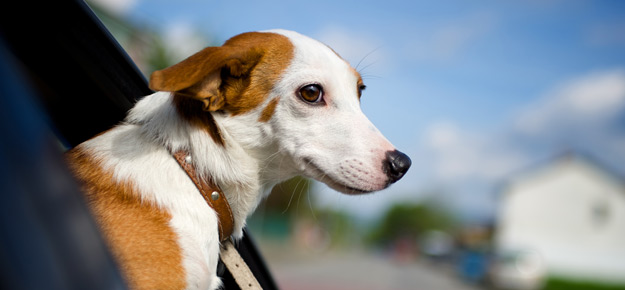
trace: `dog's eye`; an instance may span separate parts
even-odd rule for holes
[[[361,96],[363,91],[366,89],[366,85],[362,84],[364,85],[359,85],[358,88],[358,94],[359,98]]]
[[[318,103],[322,101],[323,91],[322,87],[320,85],[316,84],[311,84],[303,87],[299,90],[299,94],[302,99],[307,102],[312,103]]]

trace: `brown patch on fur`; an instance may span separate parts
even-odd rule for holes
[[[185,273],[182,264],[182,253],[177,241],[177,236],[169,226],[170,214],[152,204],[141,200],[131,182],[119,183],[115,182],[112,173],[104,170],[99,163],[91,154],[78,147],[68,152],[67,156],[71,169],[82,183],[89,206],[117,262],[129,285],[133,289],[184,289],[186,285]]]
[[[266,107],[265,107],[261,113],[261,115],[258,120],[260,121],[258,122],[268,122],[272,117],[274,113],[276,107],[279,101],[278,97],[273,99],[271,100],[270,101]]]
[[[215,143],[224,146],[225,143],[220,131],[211,113],[207,112],[203,110],[201,104],[198,100],[186,97],[186,96],[175,94],[173,98],[173,102],[179,114],[186,120],[193,125],[197,126],[204,129]]]
[[[351,67],[352,71],[357,78],[357,83],[356,88],[358,93],[358,97],[360,101],[360,99],[362,94],[360,87],[364,85],[364,83],[362,79],[361,74],[353,68],[352,69]]]
[[[238,35],[225,42],[223,46],[217,47],[209,47],[170,67],[153,73],[150,82],[150,87],[155,90],[175,92],[180,95],[200,100],[204,110],[209,111],[217,111],[222,110],[233,115],[243,114],[252,110],[262,104],[268,94],[279,80],[282,72],[288,67],[293,56],[293,46],[287,37],[273,33],[250,32]]]

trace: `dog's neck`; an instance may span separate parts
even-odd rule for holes
[[[206,179],[209,175],[224,192],[231,206],[234,217],[234,237],[241,236],[247,216],[252,213],[258,204],[270,191],[275,184],[293,175],[289,172],[280,171],[280,167],[289,168],[284,164],[277,166],[278,170],[272,169],[274,164],[278,164],[285,159],[280,155],[276,145],[263,138],[263,130],[270,130],[262,125],[256,126],[249,126],[251,120],[242,120],[255,117],[248,114],[232,117],[220,113],[212,113],[217,127],[223,140],[223,144],[216,143],[206,129],[188,122],[177,111],[170,93],[158,92],[143,98],[129,113],[125,122],[141,126],[143,134],[148,138],[164,146],[171,152],[186,150],[192,155],[198,174]]]

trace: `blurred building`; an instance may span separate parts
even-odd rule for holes
[[[547,164],[513,178],[503,189],[497,220],[497,230],[495,236],[495,247],[499,262],[493,270],[493,281],[501,288],[528,289],[536,289],[541,287],[547,278],[557,277],[579,281],[592,281],[625,285],[625,187],[623,179],[587,157],[571,154],[566,154]]]

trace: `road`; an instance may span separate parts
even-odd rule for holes
[[[282,290],[357,290],[480,290],[479,286],[467,284],[461,281],[450,272],[443,268],[416,261],[399,263],[382,256],[377,256],[367,252],[356,252],[346,253],[342,252],[311,254],[304,255],[298,254],[291,254],[284,252],[266,255],[267,261],[277,283]]]

